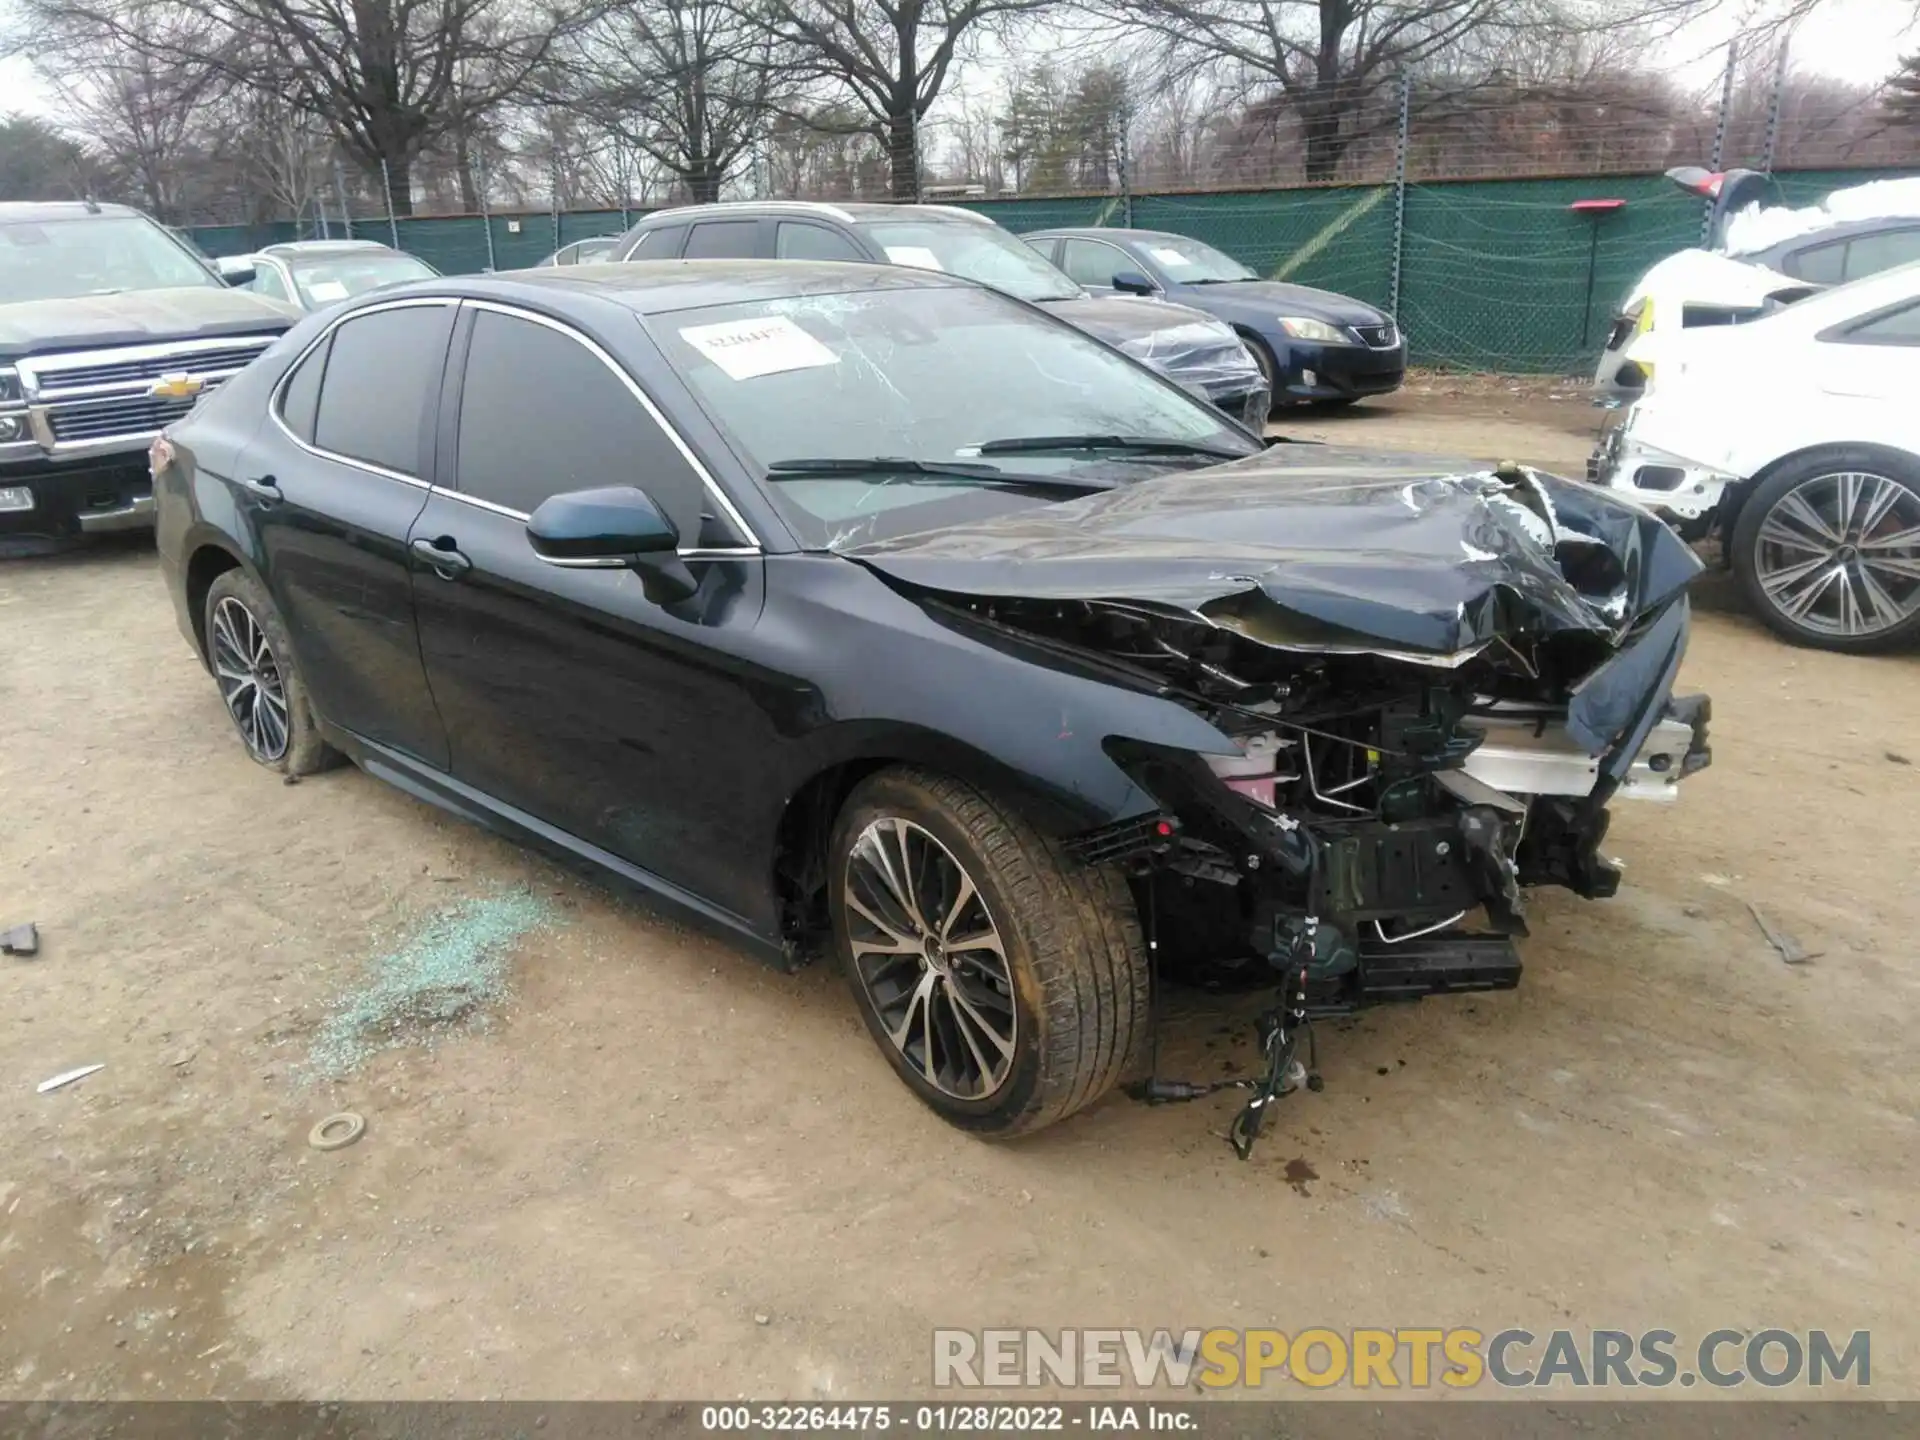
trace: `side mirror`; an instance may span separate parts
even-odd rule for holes
[[[575,491],[552,496],[540,505],[526,523],[527,535],[535,554],[548,563],[569,568],[632,568],[640,575],[647,598],[660,605],[670,604],[692,595],[699,585],[677,554],[679,535],[674,523],[644,491],[630,486]]]
[[[1150,296],[1157,293],[1157,288],[1149,278],[1140,272],[1128,270],[1115,273],[1111,278],[1112,288],[1118,292],[1146,296]]]
[[[215,262],[219,276],[230,287],[244,286],[251,283],[256,277],[256,267],[240,257],[222,257]]]

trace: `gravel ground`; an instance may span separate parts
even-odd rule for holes
[[[0,923],[40,922],[41,956],[0,962],[0,1394],[10,1398],[864,1396],[924,1393],[933,1325],[1663,1326],[1693,1339],[1718,1326],[1872,1329],[1874,1395],[1920,1396],[1913,1298],[1920,1290],[1915,856],[1920,855],[1920,658],[1845,659],[1782,647],[1708,584],[1683,684],[1715,694],[1715,764],[1675,807],[1621,806],[1610,845],[1628,865],[1617,900],[1540,896],[1519,992],[1372,1012],[1321,1037],[1326,1092],[1290,1100],[1250,1165],[1220,1140],[1235,1100],[1149,1110],[1118,1096],[1024,1145],[990,1148],[943,1127],[891,1078],[833,973],[782,976],[346,769],[286,787],[247,761],[174,627],[150,548],[123,543],[0,568]],[[1283,425],[1349,443],[1506,456],[1578,471],[1594,415],[1543,386],[1506,393],[1428,377],[1391,401]],[[1221,1073],[1250,1060],[1242,1001],[1178,999],[1164,1051],[1172,1073]],[[307,1145],[315,1121],[341,1108],[366,1116],[366,1136],[334,1153]],[[1755,927],[1750,901],[1819,956],[1786,967]],[[89,1062],[105,1069],[48,1096],[35,1083]]]

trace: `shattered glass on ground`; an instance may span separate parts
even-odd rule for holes
[[[521,940],[553,923],[554,909],[526,890],[462,901],[433,915],[408,940],[370,963],[365,984],[338,1000],[322,1024],[311,1051],[309,1067],[316,1076],[338,1077],[354,1070],[379,1051],[406,1045],[432,1045],[447,1033],[485,1027],[489,1010],[506,992],[512,950]]]

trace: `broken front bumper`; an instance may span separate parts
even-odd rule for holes
[[[1634,433],[1635,408],[1629,408],[1603,430],[1587,463],[1587,479],[1594,484],[1620,493],[1676,522],[1703,520],[1715,510],[1727,485],[1737,478],[1638,440]]]

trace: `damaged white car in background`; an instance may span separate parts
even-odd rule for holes
[[[1791,642],[1854,653],[1891,648],[1920,636],[1920,318],[1919,262],[1823,292],[1747,325],[1695,329],[1672,339],[1653,383],[1602,441],[1589,466],[1591,479],[1655,509],[1691,541],[1718,534],[1725,558],[1761,620]]]
[[[1655,375],[1672,346],[1694,329],[1746,324],[1828,287],[1853,281],[1920,259],[1920,179],[1881,180],[1834,191],[1816,205],[1794,207],[1777,203],[1778,188],[1770,176],[1747,169],[1713,173],[1696,166],[1668,170],[1667,179],[1711,204],[1701,245],[1663,258],[1636,281],[1613,320],[1593,380],[1595,403],[1616,406],[1632,403]]]

